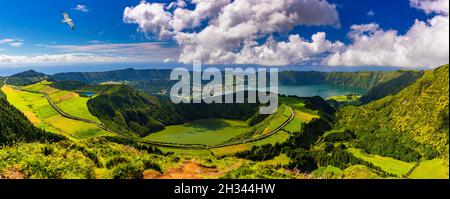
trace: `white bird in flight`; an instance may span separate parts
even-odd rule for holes
[[[74,25],[72,19],[70,19],[68,13],[64,12],[61,12],[64,17],[64,20],[62,20],[62,23],[67,23],[73,31],[74,29],[75,31]]]

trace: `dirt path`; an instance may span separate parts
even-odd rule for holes
[[[144,172],[144,179],[196,179],[213,178],[217,178],[224,174],[217,168],[215,167],[207,167],[198,163],[197,161],[193,161],[191,160],[192,161],[187,161],[185,162],[179,167],[171,169],[166,172],[162,174],[158,172],[154,171],[148,171]]]

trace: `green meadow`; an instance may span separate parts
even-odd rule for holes
[[[361,98],[361,95],[356,95],[350,94],[352,95],[347,95],[333,96],[328,98],[327,100],[334,100],[338,102],[352,102],[356,101]]]
[[[449,179],[449,169],[448,164],[446,167],[444,160],[440,159],[432,159],[434,160],[430,160],[422,161],[416,169],[410,174],[409,178],[418,179]]]
[[[359,149],[352,148],[347,150],[355,156],[373,164],[375,166],[380,167],[384,171],[388,173],[394,174],[398,177],[403,177],[415,166],[416,162],[406,162],[387,157],[376,155],[372,155],[365,153]],[[448,166],[445,166],[445,162],[441,159],[435,158],[437,159],[421,161],[417,167],[407,177],[413,179],[449,179],[449,173]]]
[[[152,141],[173,143],[184,144],[194,144],[215,145],[231,139],[236,136],[248,131],[249,127],[245,121],[232,120],[222,119],[207,119],[203,120],[198,120],[186,123],[179,125],[168,126],[165,130],[155,133],[151,134],[144,138],[144,140]]]
[[[260,146],[268,144],[276,145],[274,144],[278,143],[282,143],[288,140],[288,139],[291,135],[288,133],[284,131],[278,131],[278,132],[264,139],[253,142],[235,145],[217,148],[210,149],[210,151],[215,154],[213,155],[220,156],[227,156],[235,154],[239,152],[250,150],[255,146]]]
[[[77,117],[86,119],[97,122],[101,122],[97,118],[90,113],[87,106],[87,103],[90,98],[85,97],[81,97],[78,93],[56,89],[51,87],[51,82],[46,81],[42,81],[35,84],[23,87],[24,90],[36,92],[40,92],[48,94],[53,102],[62,110],[70,115]]]
[[[406,174],[413,168],[416,163],[414,162],[406,162],[387,157],[385,157],[377,155],[373,155],[365,153],[361,150],[359,149],[351,148],[347,150],[354,155],[356,157],[364,160],[371,163],[375,166],[379,167],[384,171],[388,173],[394,174],[399,177],[401,177]]]

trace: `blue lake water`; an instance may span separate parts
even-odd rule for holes
[[[82,92],[79,94],[86,96],[90,98],[91,97],[95,95],[97,93],[91,92]]]
[[[324,84],[322,85],[315,85],[295,86],[279,85],[279,92],[280,94],[289,95],[295,95],[301,97],[321,96],[322,98],[326,99],[332,96],[346,95],[351,94],[357,94],[362,95],[367,93],[367,90],[363,89],[350,88],[341,86],[337,86]]]

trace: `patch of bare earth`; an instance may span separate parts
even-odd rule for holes
[[[215,167],[208,167],[201,164],[194,160],[190,160],[185,162],[179,167],[171,169],[166,172],[162,174],[156,171],[150,170],[144,172],[144,178],[147,179],[196,179],[213,178],[217,178],[224,174]]]
[[[13,167],[11,168],[10,168],[6,170],[0,175],[0,179],[25,179],[25,175],[18,169],[14,167]]]

